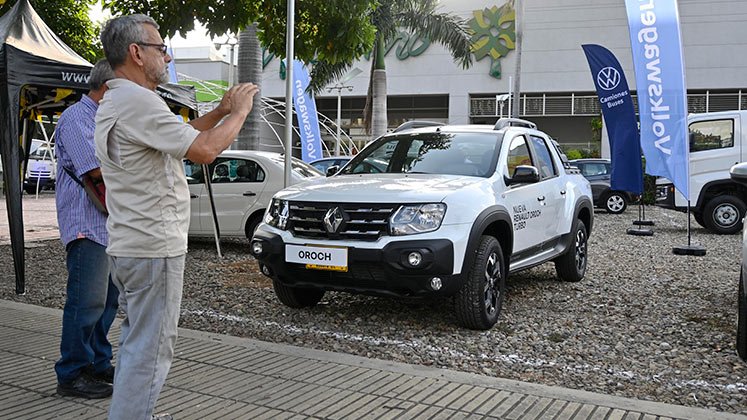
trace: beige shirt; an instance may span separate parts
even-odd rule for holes
[[[156,93],[125,79],[114,79],[106,83],[109,88],[100,103],[96,116],[95,145],[107,191],[106,198],[109,215],[107,226],[109,237],[107,252],[111,256],[157,258],[178,256],[187,253],[187,237],[190,213],[190,198],[182,160],[199,132],[172,113],[162,98]]]

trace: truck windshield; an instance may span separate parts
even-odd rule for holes
[[[31,150],[29,155],[29,159],[40,160],[52,160],[54,156],[54,147],[51,145],[34,139],[31,146]]]
[[[438,174],[489,177],[494,171],[500,144],[500,136],[492,133],[468,133],[414,133],[383,137],[364,149],[343,168],[342,174],[379,173],[405,173]]]

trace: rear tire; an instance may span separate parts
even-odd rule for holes
[[[555,266],[558,277],[563,281],[570,282],[577,282],[583,279],[586,270],[588,257],[587,252],[587,245],[588,237],[587,230],[584,223],[581,219],[576,219],[572,229],[573,238],[571,245],[564,254],[555,259]]]
[[[740,269],[740,275],[738,291],[738,311],[737,334],[737,341],[736,343],[738,356],[747,362],[747,295],[745,295],[744,282],[743,274]]]
[[[273,278],[273,289],[280,302],[289,307],[294,308],[298,308],[313,307],[321,300],[325,293],[325,290],[310,288],[300,288],[283,285],[279,280]]]
[[[506,273],[501,245],[493,236],[481,236],[477,254],[468,274],[466,282],[455,296],[455,307],[457,319],[460,325],[473,330],[489,330],[496,322],[501,310],[504,299],[506,286]]]
[[[706,228],[706,226],[704,222],[703,216],[702,214],[697,212],[693,212],[693,216],[695,221],[702,227]]]
[[[732,234],[740,232],[743,224],[742,220],[745,215],[745,210],[747,207],[741,199],[732,195],[726,194],[712,197],[704,207],[703,218],[706,228],[715,233],[720,234]]]
[[[613,214],[619,214],[623,213],[626,209],[628,204],[627,199],[623,193],[615,191],[610,191],[606,196],[604,202],[605,209],[608,213]]]

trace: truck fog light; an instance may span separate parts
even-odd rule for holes
[[[414,251],[409,253],[407,257],[408,264],[413,267],[418,267],[422,263],[423,257],[421,253],[416,251]]]
[[[432,289],[436,291],[441,289],[442,287],[442,282],[441,278],[437,277],[433,277],[430,281],[430,285]]]
[[[270,268],[267,265],[260,263],[260,269],[261,271],[265,276],[272,277],[272,272]]]
[[[252,253],[255,255],[259,255],[263,253],[263,243],[260,241],[254,241],[252,244]]]

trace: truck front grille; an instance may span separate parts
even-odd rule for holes
[[[390,216],[400,206],[396,204],[388,204],[307,202],[291,201],[289,205],[289,227],[295,237],[315,239],[375,241],[382,236],[388,235],[388,224]]]

